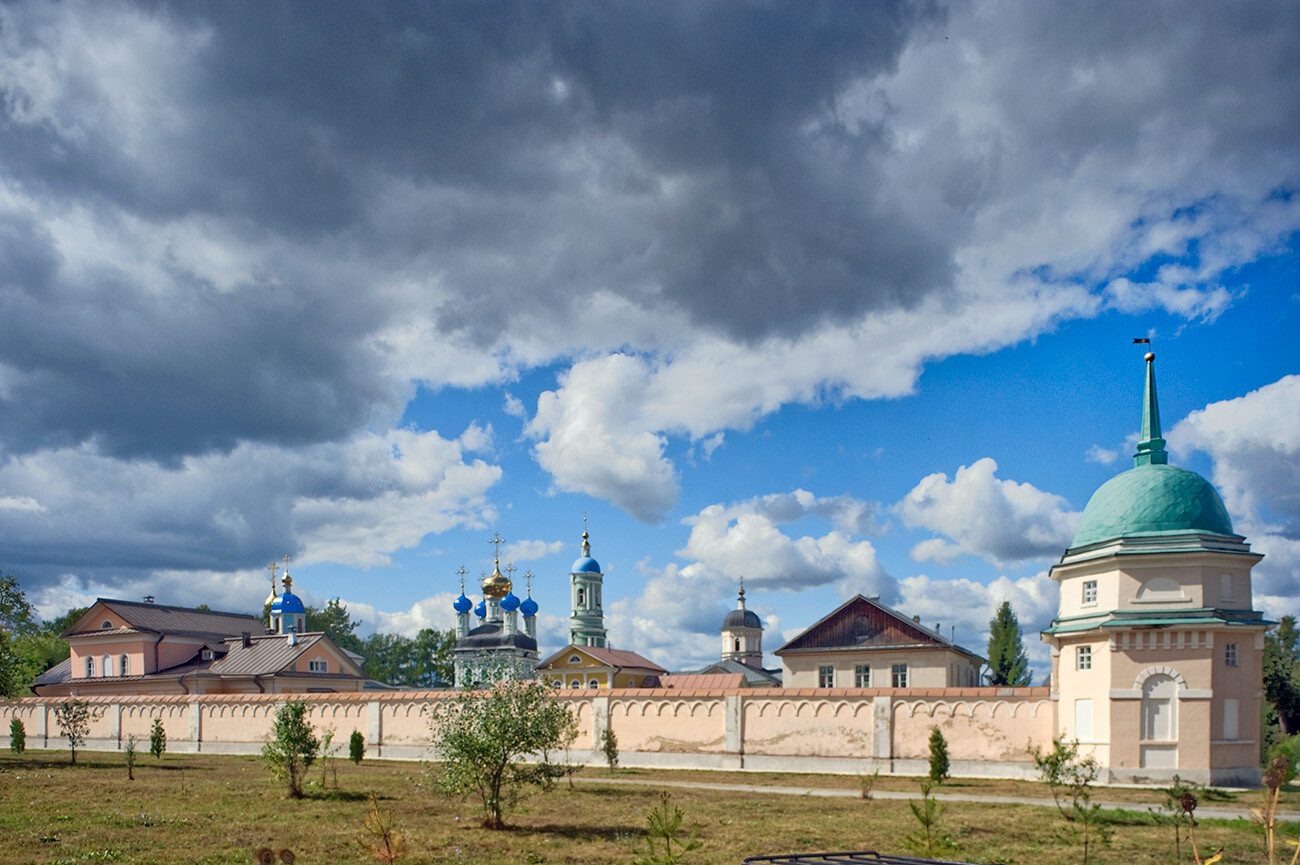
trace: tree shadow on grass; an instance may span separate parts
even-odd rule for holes
[[[502,831],[523,835],[553,835],[576,841],[607,841],[617,838],[642,837],[646,833],[643,826],[618,825],[600,826],[578,826],[566,824],[550,824],[520,825],[508,824]]]
[[[304,798],[309,800],[328,801],[338,801],[355,802],[368,800],[370,794],[356,791],[335,790],[306,792]],[[392,798],[388,796],[379,796],[378,799],[382,800]]]

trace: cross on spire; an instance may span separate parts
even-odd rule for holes
[[[512,578],[517,569],[512,563],[507,563],[507,566],[503,570],[507,576]]]
[[[271,581],[273,586],[274,586],[278,570],[279,570],[280,566],[274,559],[266,569],[271,571]]]
[[[462,563],[456,572],[460,578],[460,590],[462,595],[464,594],[465,580],[465,575],[469,573],[468,571]]]
[[[494,545],[494,561],[499,564],[499,559],[500,545],[506,543],[505,539],[501,538],[498,532],[494,532],[494,536],[493,539],[489,540],[489,544]]]
[[[531,597],[531,583],[534,575],[529,568],[525,572],[524,576],[526,584],[528,598]]]

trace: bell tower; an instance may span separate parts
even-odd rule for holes
[[[606,647],[606,630],[603,623],[602,593],[603,575],[599,564],[592,556],[585,516],[581,555],[574,563],[570,572],[571,592],[571,615],[569,633],[570,645],[598,647]]]

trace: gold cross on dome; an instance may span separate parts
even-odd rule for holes
[[[456,572],[460,578],[461,593],[464,594],[465,576],[469,572],[462,563],[460,567]]]
[[[508,563],[504,570],[507,576],[513,578],[513,573],[517,570],[513,563]]]
[[[265,569],[271,571],[272,577],[272,583],[274,583],[278,571],[280,567],[278,562],[272,561],[270,565]]]

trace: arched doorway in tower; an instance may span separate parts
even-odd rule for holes
[[[1157,674],[1148,677],[1142,686],[1141,711],[1141,760],[1143,768],[1177,769],[1177,682],[1167,674]]]

